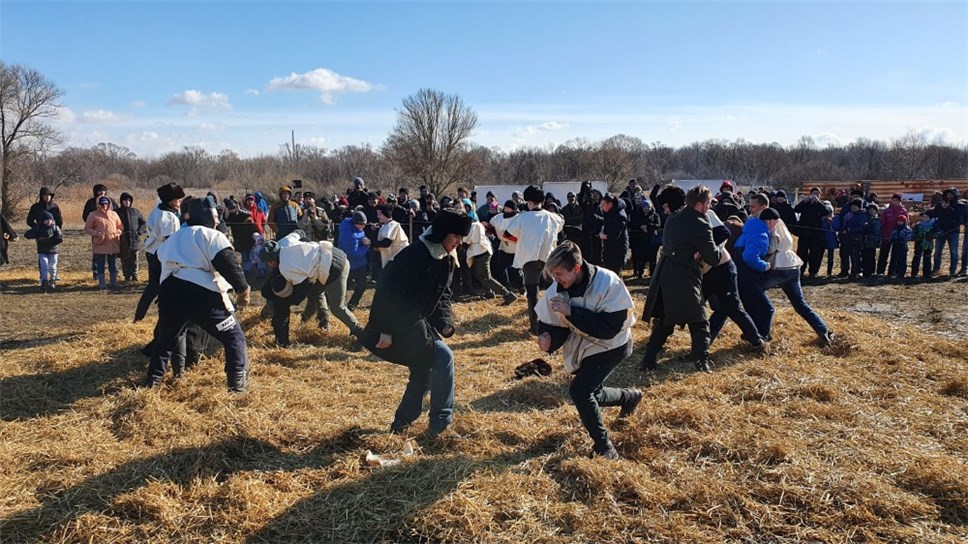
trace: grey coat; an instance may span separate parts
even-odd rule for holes
[[[702,276],[699,264],[693,256],[698,252],[706,263],[713,266],[719,263],[721,255],[714,242],[712,229],[705,216],[691,208],[686,208],[669,217],[664,228],[662,252],[651,281],[643,316],[643,320],[660,319],[667,325],[684,324],[708,320],[702,290]]]

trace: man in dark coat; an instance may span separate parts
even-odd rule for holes
[[[810,190],[809,196],[798,203],[794,210],[800,216],[795,230],[798,237],[797,254],[805,263],[803,268],[810,278],[815,277],[819,271],[827,246],[827,240],[826,233],[823,228],[823,219],[832,213],[821,201],[820,196],[821,192],[819,187],[815,187]],[[795,226],[788,225],[792,231]]]
[[[655,368],[657,357],[676,325],[688,325],[692,341],[692,356],[697,370],[710,372],[709,359],[710,332],[702,287],[701,261],[712,267],[720,263],[721,254],[714,241],[712,229],[706,217],[712,196],[708,188],[697,186],[687,192],[685,198],[685,208],[668,217],[663,233],[663,251],[651,280],[643,320],[653,320],[653,328],[642,363],[644,369]]]
[[[603,266],[621,277],[621,271],[624,266],[629,247],[628,224],[625,201],[608,193],[603,198],[601,205],[603,216],[603,225],[600,236],[603,246]]]
[[[454,401],[454,355],[441,338],[453,336],[455,328],[450,299],[450,284],[456,264],[456,248],[470,231],[472,221],[464,211],[441,210],[432,224],[419,239],[402,250],[394,259],[394,264],[385,271],[377,285],[367,325],[360,341],[370,352],[387,361],[407,366],[410,372],[407,386],[391,425],[391,432],[402,433],[421,415],[424,396],[430,391],[429,433],[435,437],[451,426]]]
[[[599,236],[603,222],[600,205],[602,196],[600,192],[592,187],[591,182],[583,182],[577,199],[583,209],[582,220],[582,231],[584,238],[584,245],[581,245],[581,250],[587,262],[597,265],[602,265],[602,242]]]
[[[581,246],[582,242],[582,226],[584,222],[584,211],[582,207],[578,202],[577,197],[573,192],[567,192],[567,204],[562,207],[561,212],[565,221],[564,228],[565,238]]]

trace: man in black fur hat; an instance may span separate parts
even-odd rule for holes
[[[430,227],[413,243],[396,255],[393,266],[386,269],[377,285],[368,321],[361,339],[362,344],[375,355],[387,361],[407,366],[410,370],[409,381],[391,425],[391,432],[402,433],[421,415],[424,396],[430,391],[429,434],[436,437],[451,425],[454,402],[454,360],[452,352],[442,339],[452,336],[455,330],[450,298],[450,284],[457,261],[456,248],[471,229],[471,220],[465,212],[456,210],[441,210]]]

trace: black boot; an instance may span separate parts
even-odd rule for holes
[[[643,397],[642,391],[636,388],[631,388],[623,390],[623,400],[620,412],[618,416],[621,419],[627,418],[633,414],[640,403]]]
[[[694,365],[697,371],[708,373],[712,373],[712,370],[709,358],[704,358],[695,361]]]
[[[654,348],[651,346],[647,345],[643,359],[640,365],[640,369],[644,371],[654,371],[658,369],[657,358],[662,350]]]
[[[248,370],[236,370],[227,374],[227,383],[229,391],[235,393],[241,393],[246,391],[248,383]]]

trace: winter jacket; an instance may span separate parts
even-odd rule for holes
[[[267,223],[274,233],[277,240],[283,238],[297,228],[297,224],[302,212],[298,205],[293,200],[287,201],[279,201],[271,206],[267,215]]]
[[[768,227],[765,222],[756,217],[752,217],[744,224],[743,232],[735,244],[736,251],[740,252],[744,263],[751,269],[757,272],[764,272],[769,268],[766,258],[769,251],[770,241],[770,235]]]
[[[881,234],[881,219],[877,217],[869,217],[867,227],[864,234],[864,248],[877,248],[881,246],[882,241],[887,241],[886,237],[882,239]]]
[[[960,220],[959,209],[952,205],[944,206],[940,203],[935,206],[931,212],[931,216],[937,221],[935,227],[937,235],[943,236],[958,229],[960,225]]]
[[[122,206],[116,211],[122,223],[122,230],[120,242],[120,253],[122,257],[135,253],[140,250],[142,246],[140,237],[147,232],[147,228],[145,219],[141,211],[131,206],[125,207]]]
[[[663,252],[653,272],[647,297],[643,320],[661,318],[666,325],[683,324],[704,321],[708,318],[702,292],[702,276],[700,266],[693,257],[698,251],[706,265],[715,266],[721,261],[722,256],[714,241],[712,228],[704,215],[691,208],[685,208],[669,217],[666,223],[663,235]]]
[[[249,213],[240,209],[235,209],[228,213],[226,220],[232,235],[233,248],[240,253],[248,253],[252,248],[254,244],[253,234],[259,232]]]
[[[915,249],[920,249],[923,251],[932,251],[934,247],[935,229],[935,218],[931,218],[921,221],[914,226],[912,234]]]
[[[792,205],[788,201],[771,205],[779,214],[782,221],[787,225],[793,225],[795,228],[798,224],[796,214]]]
[[[115,255],[120,252],[120,244],[123,225],[120,218],[116,212],[111,210],[104,211],[99,209],[89,214],[84,227],[84,232],[92,237],[92,253],[96,255],[104,254]]]
[[[345,252],[350,265],[350,270],[354,270],[367,265],[367,255],[371,249],[361,242],[366,236],[364,231],[357,229],[353,223],[352,218],[346,218],[340,223],[339,230],[339,248]]]
[[[46,203],[39,201],[33,204],[30,208],[27,215],[26,220],[28,227],[33,228],[39,221],[40,214],[43,212],[48,212],[53,216],[56,226],[63,228],[63,221],[62,214],[57,204],[52,199],[50,202]]]
[[[809,237],[816,238],[825,236],[823,222],[824,218],[830,215],[829,209],[822,203],[818,201],[814,201],[808,198],[803,200],[796,205],[794,211],[800,215],[796,225],[789,225],[792,231],[799,237]]]
[[[611,255],[616,257],[620,256],[624,262],[625,254],[629,247],[628,228],[628,217],[625,210],[625,202],[618,198],[614,203],[612,209],[603,215],[603,231],[607,238],[603,242],[603,255]]]
[[[257,232],[263,236],[265,235],[264,228],[266,220],[266,213],[259,207],[258,203],[254,202],[251,206],[247,206],[243,205],[242,209],[248,213],[252,222],[255,226]]]
[[[63,242],[63,235],[59,227],[53,222],[54,218],[52,214],[44,211],[40,212],[39,221],[24,234],[25,238],[36,240],[37,254],[54,254],[58,253],[57,246]],[[44,223],[47,219],[52,223],[49,226]]]
[[[897,218],[902,215],[907,216],[909,215],[907,208],[900,204],[894,205],[892,201],[881,213],[881,231],[880,235],[883,240],[888,240],[897,224]]]
[[[890,233],[889,238],[892,244],[901,244],[906,245],[913,237],[913,232],[911,228],[906,225],[898,226]]]
[[[303,214],[298,223],[299,228],[307,234],[309,241],[323,241],[329,239],[330,229],[330,219],[324,210],[317,206],[311,210],[307,207],[303,212]]]
[[[837,234],[833,223],[835,219],[828,215],[822,219],[822,227],[827,249],[835,249],[839,247],[839,242],[837,238]]]
[[[376,288],[367,324],[361,339],[362,344],[376,356],[390,362],[420,369],[428,369],[434,365],[435,341],[439,336],[449,337],[455,327],[450,298],[450,285],[456,262],[456,253],[446,253],[439,244],[433,244],[422,237],[401,251],[394,259],[394,265],[383,272]],[[375,347],[382,333],[391,335],[392,343],[389,348],[379,350]]]
[[[82,213],[82,220],[86,222],[89,215],[98,209],[97,203],[98,197],[92,197],[86,201]],[[116,202],[113,198],[108,197],[111,202],[110,210],[115,211],[117,210],[118,206]]]

